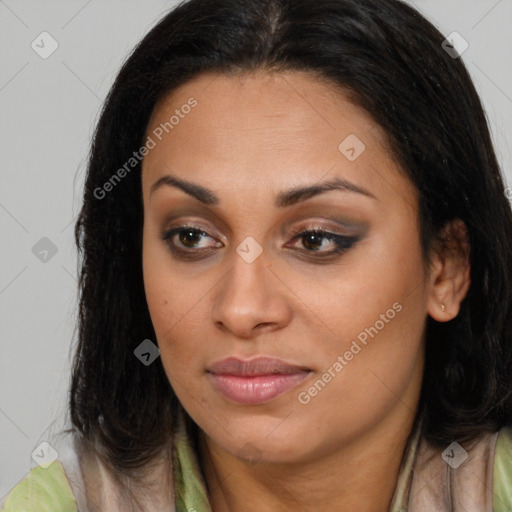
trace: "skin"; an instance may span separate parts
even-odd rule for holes
[[[424,367],[424,334],[427,315],[444,322],[455,317],[469,286],[469,261],[462,242],[452,253],[438,249],[429,268],[422,258],[419,232],[418,194],[387,148],[385,134],[364,111],[349,102],[344,92],[301,72],[270,74],[261,71],[237,76],[203,74],[167,95],[155,108],[147,129],[148,136],[192,97],[199,103],[144,157],[142,179],[144,209],[143,267],[146,296],[166,375],[185,410],[201,429],[200,457],[214,511],[388,511],[402,458],[417,410]],[[312,370],[308,378],[292,390],[263,405],[244,405],[231,402],[213,389],[205,368],[228,355],[246,359],[260,355],[275,357]],[[299,402],[298,393],[307,391],[366,328],[372,326],[397,302],[402,308],[307,405]],[[275,196],[284,189],[315,184],[336,177],[365,188],[373,197],[347,190],[332,190],[284,208],[274,206]],[[360,239],[342,254],[322,260],[316,254],[334,249],[335,244],[324,237],[310,244],[305,237],[294,238],[293,228],[319,228]],[[167,173],[194,182],[213,191],[221,201],[216,205],[205,205],[178,188],[164,185],[150,194],[151,185]],[[171,228],[192,223],[208,233],[188,241],[186,237],[173,236],[174,244],[190,252],[204,250],[202,259],[188,261],[173,253],[161,233]],[[356,160],[350,162],[337,147],[350,134],[355,134],[367,147]],[[264,251],[250,264],[235,250],[250,235]],[[456,222],[447,227],[447,235],[464,242],[464,225]]]

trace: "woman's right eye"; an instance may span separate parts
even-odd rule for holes
[[[169,246],[172,251],[180,253],[187,253],[208,250],[208,247],[198,247],[197,245],[203,237],[213,238],[209,236],[207,232],[198,227],[192,226],[178,226],[164,232],[162,238]],[[220,242],[215,246],[218,247],[223,245]]]

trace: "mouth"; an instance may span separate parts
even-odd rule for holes
[[[260,357],[246,361],[231,357],[217,362],[208,367],[207,372],[214,388],[225,398],[239,404],[261,404],[266,403],[284,394],[294,388],[306,378],[313,370],[303,366],[294,365],[278,359],[266,357]]]

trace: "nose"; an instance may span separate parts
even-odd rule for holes
[[[291,293],[268,263],[264,252],[250,264],[234,252],[232,267],[216,289],[217,293],[212,311],[212,317],[215,324],[219,329],[230,332],[240,338],[248,339],[263,331],[279,329],[288,324],[291,319],[291,312],[290,303],[287,299],[287,291]]]

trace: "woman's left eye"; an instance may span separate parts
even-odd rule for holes
[[[300,231],[295,231],[292,241],[300,240],[304,249],[300,249],[302,252],[312,254],[313,256],[322,257],[343,253],[349,249],[358,241],[357,237],[343,235],[326,231],[320,228],[304,229]],[[163,232],[162,239],[169,245],[171,251],[178,256],[187,257],[201,257],[198,253],[205,252],[210,252],[209,250],[216,247],[222,247],[222,243],[217,241],[212,245],[202,247],[199,245],[203,238],[210,238],[214,240],[207,232],[198,227],[192,226],[179,226]],[[330,249],[322,250],[329,246],[333,247]]]
[[[300,239],[303,246],[306,247],[306,252],[319,252],[318,256],[327,256],[342,253],[351,248],[358,240],[358,238],[354,236],[347,236],[326,231],[320,228],[316,229],[305,229],[299,232],[294,236],[293,240]],[[329,245],[333,248],[329,250],[320,250],[321,248]],[[327,241],[329,244],[323,244],[323,241]]]

